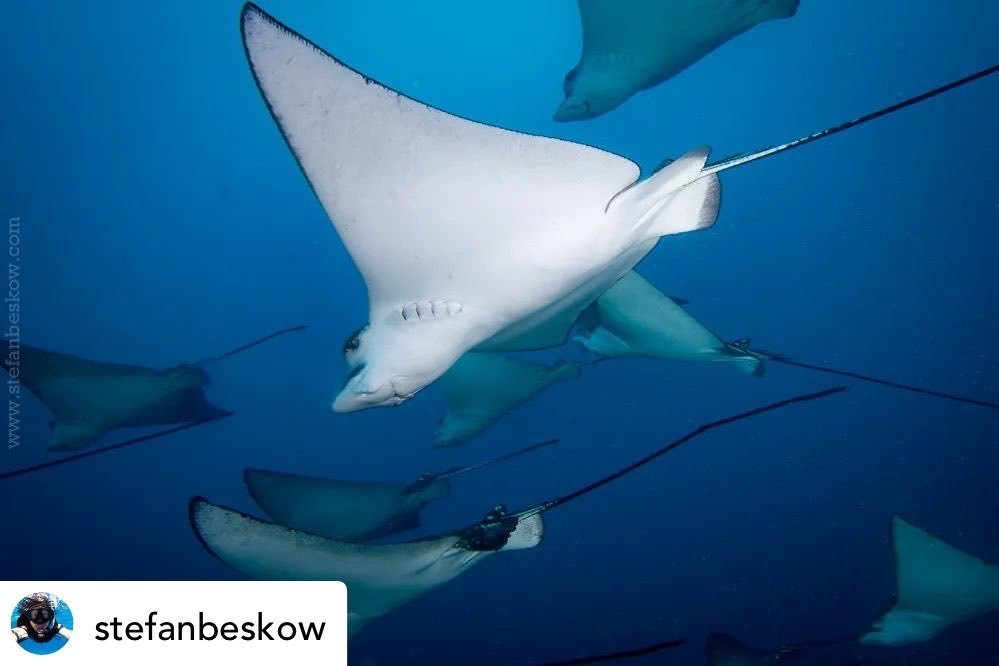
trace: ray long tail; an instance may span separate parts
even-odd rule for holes
[[[703,178],[777,154],[781,153],[836,134],[908,107],[999,72],[999,64],[997,64],[910,98],[835,126],[811,134],[780,145],[768,147],[752,153],[738,155],[704,168],[699,178]]]
[[[690,432],[631,464],[620,469],[566,495],[541,503],[517,513],[517,517],[525,517],[544,512],[583,496],[638,469],[706,432],[729,424],[791,405],[816,400],[847,391],[847,386],[839,386],[821,391],[802,395],[776,402],[731,416],[702,424]]]
[[[233,356],[261,344],[270,340],[288,333],[300,331],[309,327],[306,325],[297,325],[282,329],[259,338],[235,348],[222,354],[199,361],[197,365],[202,365],[217,362]]]
[[[435,478],[443,479],[453,477],[461,474],[479,469],[514,458],[527,453],[558,443],[560,440],[556,438],[543,441],[508,453],[492,459],[485,461],[462,467],[457,467],[449,469],[435,475]]]
[[[90,450],[55,460],[0,474],[0,481],[20,476],[69,463],[92,456],[112,451],[136,444],[152,440],[232,416],[236,412],[227,412],[220,415],[214,416],[152,433],[107,446]]]
[[[825,366],[798,361],[779,354],[768,354],[760,352],[766,354],[767,360],[790,366],[854,379],[938,398],[995,409],[999,409],[999,403],[944,392],[902,383],[880,378],[851,371],[832,368]]]

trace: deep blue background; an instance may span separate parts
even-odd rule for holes
[[[426,521],[439,530],[467,523],[498,502],[517,507],[572,488],[707,420],[835,382],[780,366],[758,381],[725,367],[633,361],[603,364],[542,396],[463,449],[438,452],[428,447],[443,401],[433,388],[401,408],[334,416],[328,403],[343,381],[340,342],[367,317],[363,284],[266,111],[245,63],[237,25],[239,1],[37,3],[5,1],[0,24],[3,218],[22,217],[24,341],[93,358],[164,366],[217,353],[276,328],[305,321],[313,328],[215,366],[211,396],[238,416],[158,442],[1,484],[11,540],[47,557],[25,556],[20,548],[0,548],[0,567],[11,577],[44,579],[221,578],[236,576],[199,547],[187,523],[186,502],[194,494],[253,512],[239,476],[246,465],[357,478],[401,480],[557,435],[562,446],[456,482],[452,498],[431,508]],[[602,491],[550,514],[542,548],[496,557],[452,584],[371,626],[352,643],[352,663],[364,666],[405,664],[510,664],[610,650],[686,635],[692,645],[658,660],[699,665],[703,633],[721,629],[762,645],[858,632],[889,603],[893,585],[887,526],[895,512],[988,561],[999,562],[996,412],[860,385],[848,394],[722,430]],[[996,165],[999,81],[990,79],[823,142],[724,175],[722,217],[710,231],[665,239],[640,269],[665,291],[691,299],[691,311],[726,338],[751,336],[760,347],[997,401],[999,237]],[[562,126],[550,120],[581,42],[573,1],[272,2],[263,7],[364,73],[444,109],[503,126],[591,143],[633,158],[645,168],[707,142],[719,157],[797,137],[964,75],[999,60],[999,4],[986,0],[805,1],[795,19],[761,25],[658,88],[593,121]],[[931,644],[874,654],[888,663],[945,664],[995,661],[995,617],[955,629]],[[0,471],[48,459],[45,409],[25,399],[26,444],[1,456]],[[51,517],[51,528],[23,525],[16,517]],[[814,663],[846,663],[830,654]]]

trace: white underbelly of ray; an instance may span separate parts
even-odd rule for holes
[[[506,327],[499,333],[481,345],[480,349],[494,351],[512,351],[538,349],[562,344],[582,311],[634,267],[656,246],[657,238],[633,247],[619,256],[580,284],[572,288],[566,295],[547,306]],[[552,327],[547,326],[553,322],[561,325]]]

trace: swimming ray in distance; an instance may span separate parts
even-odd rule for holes
[[[439,447],[453,447],[466,443],[492,426],[510,412],[529,401],[556,383],[577,378],[582,368],[602,360],[560,361],[551,365],[520,359],[496,352],[467,352],[441,376],[440,382],[447,404],[447,411],[440,420],[434,435],[434,446]],[[556,322],[561,331],[557,340],[546,340],[548,331],[534,331],[519,340],[538,344],[539,349],[553,342],[561,344],[571,323]],[[343,345],[343,357],[348,366],[355,365],[363,327],[351,335]]]
[[[202,388],[210,382],[202,367],[192,364],[183,364],[162,370],[137,366],[95,361],[21,344],[15,359],[5,359],[6,370],[42,402],[55,416],[50,424],[51,437],[47,447],[51,450],[72,450],[88,446],[110,430],[123,427],[145,427],[208,420],[224,415],[226,411],[209,403]]]
[[[754,375],[762,375],[764,362],[768,361],[848,378],[939,398],[992,408],[999,408],[997,403],[902,383],[869,375],[796,360],[786,355],[752,347],[748,338],[725,343],[680,306],[635,271],[631,271],[592,304],[583,314],[577,324],[579,333],[574,339],[592,353],[608,358],[637,356],[673,360],[700,360],[729,362]]]
[[[447,411],[435,432],[435,447],[451,447],[465,443],[492,426],[506,414],[537,396],[553,384],[577,378],[586,362],[563,361],[550,365],[488,352],[470,352],[462,356],[439,380],[447,402]]]
[[[896,586],[895,601],[888,611],[875,620],[869,630],[858,636],[797,644],[775,650],[758,650],[744,645],[729,636],[714,633],[706,643],[707,666],[759,666],[780,661],[786,656],[797,657],[819,649],[851,644],[864,646],[899,647],[931,640],[951,626],[973,620],[988,613],[999,611],[999,567],[960,550],[898,516],[894,516],[891,522],[891,540],[894,557]],[[857,663],[872,663],[864,660]]]
[[[686,361],[705,361],[729,363],[753,376],[760,376],[764,373],[763,356],[747,348],[741,348],[724,342],[697,320],[686,310],[632,269],[586,309],[577,324],[579,334],[573,339],[591,352],[603,357],[639,357]]]
[[[295,326],[270,334],[218,356],[161,370],[152,368],[91,360],[22,344],[10,352],[3,362],[8,374],[32,393],[53,413],[49,450],[76,450],[90,445],[111,429],[183,424],[160,432],[145,435],[99,449],[0,475],[0,479],[15,476],[153,439],[228,416],[234,412],[219,408],[208,401],[203,389],[210,381],[205,367],[286,333],[302,330],[306,326]]]
[[[555,444],[560,440],[550,439],[486,461],[461,467],[454,467],[439,473],[425,474],[408,484],[377,482],[348,481],[251,468],[244,471],[244,481],[253,499],[274,522],[290,528],[345,542],[365,542],[420,527],[420,511],[430,502],[447,496],[450,491],[449,479],[479,469]]]
[[[558,318],[569,321],[641,260],[661,237],[710,227],[717,217],[720,201],[719,173],[827,137],[993,73],[995,67],[854,120],[774,147],[708,166],[709,148],[692,150],[641,182],[639,167],[631,160],[585,145],[511,131],[460,118],[411,99],[355,71],[251,4],[246,4],[240,24],[250,69],[272,116],[365,281],[369,300],[369,324],[359,333],[347,382],[332,404],[339,413],[401,403],[441,376],[463,353],[480,347],[496,349]]]
[[[796,0],[578,0],[578,6],[582,27],[582,52],[578,63],[565,77],[563,84],[565,98],[554,114],[554,121],[563,122],[590,119],[611,111],[640,90],[651,88],[671,78],[729,40],[763,22],[793,17],[800,3]]]
[[[894,647],[931,640],[948,627],[972,620],[982,615],[999,610],[999,567],[960,550],[895,515],[891,525],[891,536],[895,563],[896,601],[889,611],[876,620],[870,630],[859,639],[862,644]]]
[[[200,498],[193,498],[189,507],[190,522],[199,540],[211,554],[249,578],[267,580],[335,580],[344,582],[348,589],[348,633],[352,636],[378,618],[426,594],[455,578],[495,553],[536,547],[543,537],[543,523],[540,514],[522,519],[508,515],[502,506],[490,511],[482,521],[459,531],[403,543],[369,544],[338,541],[260,520]]]
[[[482,521],[466,528],[440,536],[389,544],[361,544],[339,541],[253,518],[236,510],[212,504],[200,497],[192,500],[189,509],[192,528],[202,545],[220,560],[245,576],[269,580],[342,580],[349,589],[348,613],[349,629],[351,636],[374,620],[452,580],[491,553],[535,547],[543,537],[542,513],[569,502],[628,474],[710,430],[791,405],[823,398],[845,391],[844,386],[781,401],[704,424],[684,436],[631,464],[570,493],[510,514],[502,505],[490,511]]]

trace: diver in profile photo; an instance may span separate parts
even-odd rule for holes
[[[30,651],[36,651],[31,649],[29,641],[38,644],[47,644],[45,652],[53,652],[62,647],[71,636],[71,630],[59,623],[56,614],[59,603],[57,598],[47,593],[35,593],[23,598],[19,603],[16,609],[17,616],[12,631],[16,638],[17,642]]]

